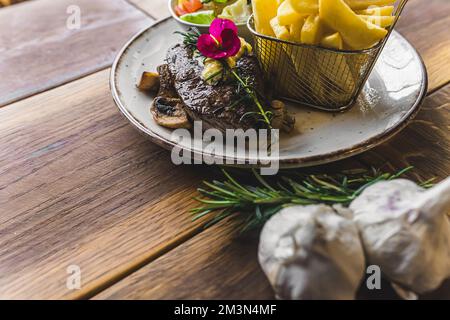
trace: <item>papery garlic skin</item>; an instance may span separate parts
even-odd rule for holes
[[[338,215],[331,207],[323,205],[312,205],[308,206],[294,206],[283,209],[269,220],[264,227],[260,236],[259,253],[259,262],[273,287],[278,299],[344,299],[348,300],[354,298],[365,271],[365,259],[357,229],[352,221]]]
[[[359,228],[368,263],[378,265],[383,273],[392,281],[407,289],[419,294],[431,291],[439,287],[444,280],[450,277],[450,220],[448,214],[450,210],[450,177],[443,182],[429,190],[425,190],[409,180],[400,179],[391,181],[380,182],[366,189],[350,206],[354,214],[354,220]]]

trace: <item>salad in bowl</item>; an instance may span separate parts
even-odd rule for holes
[[[251,5],[248,0],[176,0],[175,3],[174,10],[177,16],[183,21],[201,25],[210,25],[213,20],[217,17],[231,20],[238,24],[241,23],[246,23],[251,13]]]
[[[251,0],[169,0],[169,9],[173,17],[184,29],[188,29],[194,27],[198,29],[201,33],[207,33],[210,25],[215,18],[218,18],[232,20],[237,26],[240,35],[248,40],[251,40],[251,35],[246,26],[248,19],[252,13]]]

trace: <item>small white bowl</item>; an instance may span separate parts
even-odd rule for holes
[[[168,0],[168,4],[169,10],[172,16],[184,30],[188,30],[190,28],[194,27],[198,29],[202,33],[209,33],[209,25],[197,24],[185,21],[180,19],[177,15],[175,11],[175,7],[177,4],[177,0]],[[252,43],[253,39],[252,35],[247,26],[247,22],[243,23],[236,24],[238,30],[238,35],[243,38],[248,42]]]

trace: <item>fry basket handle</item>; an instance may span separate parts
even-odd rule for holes
[[[399,3],[398,7],[397,7],[394,16],[395,14],[395,18],[393,23],[391,27],[389,28],[392,30],[394,29],[408,1],[409,0],[401,0]]]

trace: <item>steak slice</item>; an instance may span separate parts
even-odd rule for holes
[[[203,121],[203,129],[215,128],[220,130],[241,128],[245,130],[251,128],[260,128],[265,126],[257,116],[248,113],[259,111],[253,102],[244,101],[247,99],[242,99],[242,94],[237,93],[236,84],[223,81],[215,85],[209,85],[202,79],[201,74],[203,70],[203,66],[201,58],[195,57],[192,49],[184,44],[178,44],[168,50],[167,57],[167,63],[171,73],[174,77],[174,86],[179,96],[183,101],[186,111],[191,119]],[[256,58],[252,56],[243,56],[237,63],[236,67],[241,77],[246,80],[259,92],[263,92],[263,77]],[[263,105],[270,106],[265,100]]]

